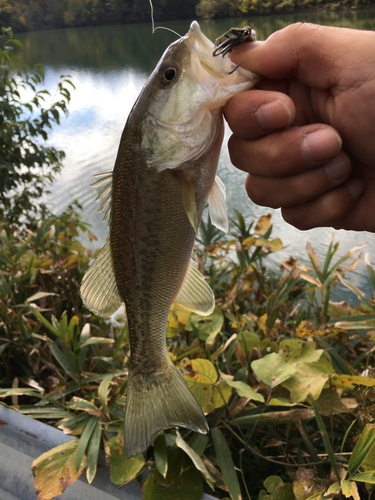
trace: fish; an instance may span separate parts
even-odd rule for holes
[[[108,318],[125,304],[130,340],[130,365],[128,377],[124,423],[124,439],[125,453],[128,458],[145,451],[159,432],[167,427],[179,426],[201,433],[207,433],[209,429],[203,411],[178,370],[167,355],[166,328],[169,309],[173,303],[202,315],[210,315],[215,305],[214,293],[190,257],[203,210],[208,200],[211,222],[224,231],[229,230],[224,184],[216,175],[222,139],[222,106],[234,95],[252,87],[259,80],[258,75],[236,67],[228,57],[214,57],[215,46],[202,32],[198,22],[193,21],[187,34],[168,46],[142,90],[129,115],[122,135],[113,171],[96,175],[97,200],[109,228],[109,234],[106,243],[83,277],[81,288],[81,297],[86,307],[97,315]]]

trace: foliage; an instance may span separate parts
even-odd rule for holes
[[[148,0],[0,0],[0,24],[4,26],[12,25],[16,32],[58,28],[150,22],[150,6]],[[188,0],[181,1],[168,0],[153,0],[155,18],[156,22],[185,19],[192,19],[196,16],[209,18],[262,15],[272,13],[284,13],[323,10],[328,11],[351,10],[371,6],[375,0],[341,0],[337,1],[309,0]]]
[[[54,425],[78,438],[39,457],[33,464],[39,499],[52,498],[77,479],[84,468],[89,482],[95,477],[99,448],[104,447],[113,483],[122,485],[137,477],[147,468],[150,473],[143,485],[143,498],[155,499],[182,498],[199,500],[204,490],[219,497],[300,500],[334,498],[340,491],[348,498],[368,498],[375,479],[374,380],[373,376],[375,308],[374,298],[368,299],[344,277],[359,263],[359,246],[334,262],[339,244],[331,242],[324,263],[320,264],[312,248],[308,246],[311,267],[303,266],[291,258],[282,264],[282,274],[272,273],[265,264],[268,255],[282,247],[281,240],[272,237],[271,214],[264,216],[256,223],[247,224],[238,211],[228,239],[222,240],[209,219],[201,224],[199,241],[195,250],[195,259],[215,292],[217,307],[211,316],[204,318],[173,306],[168,319],[167,343],[170,355],[206,412],[211,431],[209,435],[195,434],[183,429],[170,429],[160,433],[146,453],[127,459],[124,454],[123,422],[130,347],[126,323],[121,312],[110,323],[87,313],[79,299],[79,284],[91,254],[77,240],[78,230],[87,230],[72,206],[63,216],[41,219],[34,231],[4,222],[1,227],[0,280],[0,396],[2,403],[22,413]],[[338,281],[356,294],[360,305],[331,302],[331,291]],[[367,253],[365,259],[370,280],[375,291],[375,273]]]
[[[42,67],[37,65],[32,72],[16,53],[24,50],[19,40],[13,39],[12,29],[3,29],[0,38],[0,126],[1,130],[0,139],[0,209],[2,213],[2,218],[7,218],[11,221],[19,220],[20,216],[31,215],[41,209],[40,198],[46,186],[60,170],[64,153],[41,143],[47,140],[49,131],[55,123],[59,125],[61,113],[66,114],[70,95],[67,85],[72,83],[63,75],[58,83],[58,99],[47,107],[43,107],[45,100],[49,95],[48,91],[38,88],[44,82],[44,73]],[[32,93],[30,98],[25,101],[23,96]]]
[[[276,14],[300,12],[325,10],[323,11],[340,11],[346,9],[354,9],[368,7],[373,3],[372,0],[349,0],[333,1],[311,0],[215,0],[200,0],[196,7],[196,12],[199,17],[216,18],[260,15],[269,14]]]
[[[35,0],[31,2],[27,0],[0,0],[0,24],[5,26],[12,25],[16,31],[32,31],[44,29],[89,26],[146,22],[150,22],[150,3],[146,0]],[[198,0],[186,0],[180,3],[173,0],[153,0],[155,21],[191,18],[195,16],[195,6]]]

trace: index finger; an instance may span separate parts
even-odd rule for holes
[[[335,85],[342,75],[341,70],[346,65],[348,60],[356,61],[356,64],[361,65],[358,55],[365,48],[374,44],[375,34],[371,32],[342,28],[330,27],[304,23],[296,23],[274,33],[264,42],[254,42],[242,44],[233,50],[230,58],[237,64],[242,62],[242,67],[271,79],[298,78],[301,82],[309,86],[321,89],[327,89]]]
[[[242,139],[257,139],[266,135],[272,131],[289,126],[294,121],[295,115],[295,107],[291,99],[284,93],[252,89],[249,91],[243,92],[233,97],[224,107],[224,115],[233,133],[238,137]]]

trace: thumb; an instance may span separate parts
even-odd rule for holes
[[[359,51],[365,46],[373,46],[374,40],[374,34],[369,32],[343,28],[330,27],[304,23],[296,23],[274,33],[264,42],[254,42],[243,44],[234,49],[230,58],[237,64],[242,62],[242,67],[268,78],[275,79],[296,78],[306,85],[321,89],[326,89],[336,85],[341,76],[342,68],[347,66],[348,61],[358,62]]]

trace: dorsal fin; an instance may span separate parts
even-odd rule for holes
[[[123,301],[119,295],[115,279],[109,240],[106,243],[95,260],[88,269],[83,278],[80,291],[83,302],[86,307],[96,314],[104,318],[110,317],[121,305]]]
[[[113,173],[111,172],[104,173],[93,175],[98,180],[89,186],[95,188],[98,194],[97,199],[96,197],[95,202],[99,202],[102,204],[98,210],[98,214],[100,212],[104,213],[103,222],[108,220],[107,225],[108,228],[110,223],[111,203],[112,177]]]
[[[189,268],[182,286],[174,302],[191,311],[204,316],[209,315],[213,310],[215,306],[215,301],[213,291],[207,283],[202,275],[197,268],[195,262],[191,259]]]
[[[229,229],[226,200],[226,190],[224,184],[218,176],[215,176],[215,180],[209,192],[208,198],[209,208],[209,212],[212,223],[218,228],[224,232],[227,233]]]

